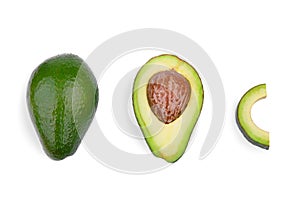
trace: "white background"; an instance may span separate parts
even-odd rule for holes
[[[73,1],[12,1],[0,2],[0,52],[1,58],[0,89],[1,93],[0,104],[1,137],[0,144],[0,199],[72,199],[98,199],[102,198],[117,199],[194,199],[198,198],[207,199],[299,199],[300,165],[299,103],[300,102],[298,73],[300,64],[300,6],[299,1],[254,0],[250,1],[233,0],[187,1],[112,1],[103,2],[86,0],[80,3]],[[199,154],[205,133],[198,132],[190,150],[176,163],[162,171],[145,175],[130,175],[117,172],[105,167],[92,158],[82,145],[75,155],[59,162],[50,160],[43,152],[27,113],[25,101],[27,83],[31,73],[43,60],[61,53],[74,53],[85,59],[102,42],[117,34],[134,29],[151,27],[174,30],[187,36],[198,43],[209,55],[217,67],[224,84],[226,96],[226,118],[221,138],[212,153],[203,160],[198,160]],[[269,151],[257,148],[248,143],[237,129],[234,119],[234,110],[239,99],[246,90],[255,85],[263,82],[267,83],[268,98],[256,104],[253,111],[253,117],[259,126],[271,132],[271,147]],[[202,115],[199,124],[206,117]],[[100,90],[100,103],[102,98]]]

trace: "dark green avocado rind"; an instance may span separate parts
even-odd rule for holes
[[[242,97],[238,104],[237,109],[236,107],[235,118],[236,122],[238,127],[245,138],[252,144],[259,147],[264,149],[269,150],[269,145],[263,144],[256,141],[249,136],[247,132],[242,126],[240,123],[238,115],[239,106],[240,106],[242,100],[246,95],[249,91],[264,85],[266,84],[261,84],[259,85],[258,85],[248,90]]]
[[[51,158],[55,160],[61,160],[75,153],[96,112],[98,101],[98,89],[97,82],[92,72],[84,61],[76,55],[70,54],[63,54],[51,58],[45,61],[36,68],[32,74],[28,85],[27,98],[28,109],[32,120],[46,154]]]

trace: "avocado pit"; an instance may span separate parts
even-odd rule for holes
[[[172,123],[175,120],[180,117],[180,116],[184,111],[190,99],[191,93],[191,86],[188,80],[184,76],[172,69],[173,70],[162,71],[155,74],[151,77],[148,83],[147,88],[147,97],[149,105],[152,111],[159,120],[166,124]]]

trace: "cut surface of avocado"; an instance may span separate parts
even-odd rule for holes
[[[165,54],[150,59],[138,72],[134,82],[133,91],[133,105],[136,118],[148,145],[154,155],[163,159],[169,162],[175,162],[182,156],[185,151],[192,133],[201,111],[202,107],[204,94],[201,80],[196,70],[189,64],[176,56]]]
[[[241,99],[238,105],[236,115],[236,119],[238,126],[245,137],[248,141],[255,145],[265,149],[269,149],[269,132],[263,130],[256,125],[253,121],[251,117],[251,111],[252,107],[258,100],[266,98],[267,94],[266,89],[266,84],[261,84],[252,88],[245,93]]]

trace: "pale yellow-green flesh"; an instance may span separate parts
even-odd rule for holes
[[[195,69],[187,63],[175,56],[171,55],[160,55],[162,56],[155,57],[150,60],[141,68],[136,77],[133,89],[133,104],[136,117],[146,140],[153,154],[170,162],[174,162],[180,158],[186,149],[190,136],[200,114],[203,102],[203,90],[202,83]],[[179,118],[169,124],[164,124],[163,122],[159,121],[150,108],[147,98],[147,85],[151,77],[155,74],[161,71],[171,70],[172,69],[184,76],[189,82],[191,86],[191,95],[190,100],[186,108]]]
[[[238,119],[241,127],[246,133],[253,141],[266,146],[269,146],[269,132],[263,130],[256,125],[253,121],[251,117],[251,111],[252,107],[257,101],[261,99],[266,98],[267,95],[266,90],[266,86],[265,84],[261,84],[249,90],[242,98],[239,104],[237,113],[238,115]]]

